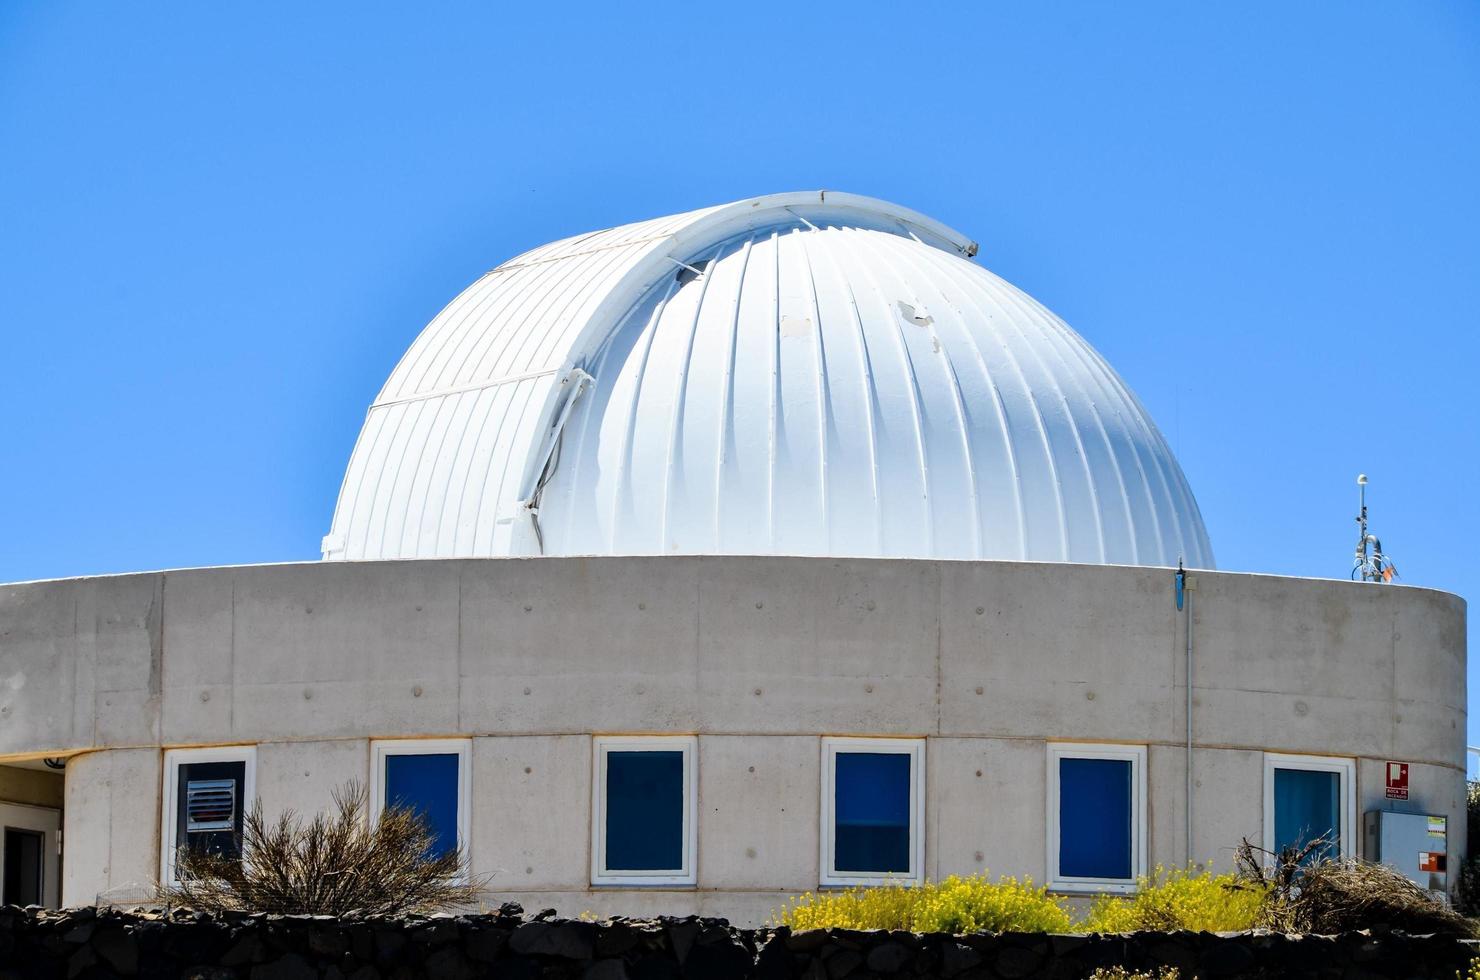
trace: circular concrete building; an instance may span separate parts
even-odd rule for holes
[[[104,577],[0,586],[0,816],[6,816],[5,901],[135,902],[170,875],[177,847],[233,848],[245,805],[316,811],[349,779],[369,784],[373,805],[414,804],[495,895],[567,912],[701,912],[758,922],[792,892],[983,871],[1031,876],[1069,894],[1127,890],[1152,865],[1227,861],[1243,836],[1272,846],[1327,833],[1344,852],[1399,862],[1388,837],[1414,822],[1451,862],[1464,852],[1465,605],[1444,592],[1219,572],[1191,490],[1167,444],[1125,383],[1077,333],[1032,299],[976,264],[970,239],[922,215],[869,198],[813,191],[760,198],[557,241],[498,266],[453,301],[415,340],[368,411],[318,562]],[[1431,861],[1414,878],[1445,889],[1444,861]]]

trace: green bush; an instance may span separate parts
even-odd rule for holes
[[[1127,932],[1145,930],[1233,931],[1250,929],[1256,926],[1269,889],[1261,885],[1240,881],[1232,874],[1215,875],[1207,870],[1167,870],[1158,866],[1152,875],[1139,878],[1137,892],[1129,898],[1102,896],[1095,901],[1080,928],[1092,932]]]
[[[912,887],[903,886],[857,887],[837,892],[809,893],[791,900],[773,915],[774,922],[799,930],[826,928],[962,933],[982,931],[1065,932],[1071,927],[1071,918],[1062,900],[1049,896],[1045,887],[1035,886],[1032,881],[1002,878],[994,882],[982,874],[965,877],[951,876],[939,882]]]

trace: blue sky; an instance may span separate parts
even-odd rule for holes
[[[477,275],[524,249],[574,233],[772,191],[824,187],[884,197],[937,217],[982,242],[980,261],[1045,302],[1086,336],[1131,383],[1173,444],[1197,494],[1222,568],[1344,578],[1351,564],[1356,472],[1370,473],[1372,517],[1407,582],[1480,598],[1480,415],[1473,392],[1480,355],[1480,4],[1333,1],[1324,3],[977,3],[956,8],[854,4],[576,5],[298,3],[101,5],[14,2],[0,5],[0,545],[0,581],[206,564],[315,559],[364,409],[419,328]]]

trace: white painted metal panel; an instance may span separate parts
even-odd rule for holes
[[[953,231],[908,210],[848,194],[776,195],[566,239],[527,253],[480,279],[433,320],[398,365],[370,412],[351,460],[325,553],[330,558],[419,557],[527,554],[769,554],[1016,559],[1213,566],[1212,554],[1194,499],[1166,443],[1123,382],[1082,338],[1034,300],[969,260],[976,247]],[[564,423],[542,491],[536,481],[575,367],[594,376]]]

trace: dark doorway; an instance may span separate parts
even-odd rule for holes
[[[25,906],[42,904],[43,894],[43,871],[44,833],[37,831],[6,827],[4,833],[3,903],[7,905]]]

